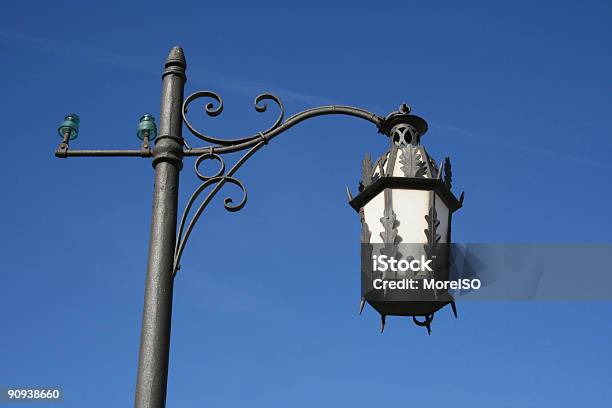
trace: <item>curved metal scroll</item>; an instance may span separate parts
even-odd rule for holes
[[[191,103],[202,98],[210,98],[214,101],[206,104],[204,110],[208,116],[213,117],[220,115],[223,110],[223,101],[219,95],[210,91],[198,91],[187,97],[184,101],[182,109],[182,117],[185,124],[192,134],[198,138],[215,145],[198,148],[189,148],[184,151],[184,156],[198,156],[195,163],[195,173],[202,183],[194,192],[188,201],[180,220],[175,250],[173,276],[180,267],[180,260],[190,235],[195,225],[210,202],[226,183],[234,184],[240,188],[243,194],[242,198],[238,204],[233,204],[233,200],[228,197],[224,199],[224,208],[231,212],[236,212],[243,208],[247,201],[247,192],[242,182],[234,177],[235,172],[256,152],[271,139],[306,119],[318,116],[335,114],[353,116],[366,120],[375,124],[380,131],[384,118],[363,109],[340,105],[317,107],[300,112],[284,120],[284,107],[279,98],[269,93],[260,94],[255,98],[254,105],[256,111],[263,114],[267,109],[266,101],[272,101],[277,105],[280,111],[275,121],[269,128],[249,136],[229,139],[223,139],[205,134],[197,130],[187,118],[188,107]],[[227,172],[222,154],[240,151],[249,149]],[[200,172],[200,165],[206,160],[218,161],[219,167],[216,173],[210,176],[205,175]],[[189,215],[199,197],[208,187],[212,187],[205,198],[197,208],[188,222]]]
[[[233,177],[234,174],[242,165],[249,158],[267,142],[261,141],[255,145],[236,162],[226,174],[224,159],[218,154],[214,152],[214,148],[210,148],[210,151],[201,155],[195,162],[195,170],[197,177],[204,182],[194,191],[188,201],[181,218],[178,233],[175,250],[173,274],[177,272],[180,267],[180,260],[188,239],[195,225],[203,212],[214,197],[226,183],[234,184],[240,188],[243,194],[242,198],[238,204],[233,204],[233,199],[229,197],[224,198],[224,205],[225,209],[231,212],[237,212],[245,206],[248,196],[246,189],[241,181]],[[205,176],[200,172],[199,167],[203,160],[217,160],[220,165],[218,171],[212,176]],[[203,201],[198,207],[187,225],[187,218],[195,202],[204,190],[210,186],[214,186]]]
[[[269,93],[264,93],[257,96],[254,101],[254,107],[257,112],[262,113],[267,110],[267,104],[261,102],[267,100],[273,101],[279,107],[280,112],[276,120],[271,127],[266,130],[247,137],[232,139],[222,139],[206,135],[195,129],[187,117],[188,108],[191,103],[198,99],[207,97],[211,98],[217,103],[217,107],[211,102],[205,105],[205,111],[209,116],[214,117],[220,115],[223,110],[223,101],[219,95],[210,91],[199,91],[192,94],[185,99],[182,108],[182,115],[184,123],[193,135],[205,141],[223,146],[228,146],[251,141],[260,137],[261,134],[265,134],[280,126],[284,118],[284,106],[278,97]]]
[[[274,123],[267,129],[245,137],[229,139],[223,139],[207,135],[195,129],[191,122],[187,119],[187,114],[190,104],[199,99],[207,97],[214,101],[205,105],[204,110],[208,116],[215,117],[221,114],[223,110],[223,101],[219,95],[210,91],[198,91],[187,97],[184,102],[182,112],[183,120],[192,134],[201,139],[215,144],[215,152],[219,154],[241,151],[253,146],[260,140],[270,140],[280,134],[299,123],[310,118],[326,115],[343,115],[357,117],[373,123],[380,129],[386,119],[364,109],[348,106],[334,105],[311,108],[295,114],[283,121],[284,117],[284,107],[279,98],[269,93],[264,93],[257,96],[254,103],[256,111],[262,113],[267,111],[267,104],[262,102],[268,100],[272,101],[279,107],[280,112]],[[185,150],[185,156],[199,156],[207,152],[210,146]]]

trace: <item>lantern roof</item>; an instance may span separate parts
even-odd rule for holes
[[[387,188],[398,189],[409,189],[435,191],[442,199],[451,211],[455,211],[462,206],[463,198],[463,192],[458,200],[451,190],[452,180],[451,164],[449,156],[437,164],[420,143],[420,138],[428,130],[427,122],[418,116],[410,114],[410,107],[403,103],[398,111],[389,114],[380,127],[380,132],[390,137],[390,148],[374,163],[367,153],[362,166],[362,178],[359,188],[359,193],[355,198],[351,198],[349,204],[357,211],[379,193]]]
[[[419,140],[428,130],[428,124],[424,119],[418,116],[410,114],[411,110],[410,106],[405,103],[403,103],[398,110],[389,114],[383,121],[379,128],[379,132],[391,137],[392,137],[392,133],[395,127],[399,125],[407,125],[413,128],[418,135]]]

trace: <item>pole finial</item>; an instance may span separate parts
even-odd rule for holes
[[[181,47],[177,45],[172,48],[169,53],[167,60],[167,62],[179,62],[186,63],[186,61],[182,47]]]
[[[166,60],[165,65],[164,75],[171,73],[174,73],[183,76],[185,76],[187,65],[183,49],[179,46],[174,46],[170,51]]]

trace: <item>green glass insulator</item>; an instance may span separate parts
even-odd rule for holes
[[[70,131],[69,140],[77,139],[78,133],[80,120],[77,114],[72,113],[66,116],[65,117],[63,122],[59,125],[58,129],[58,133],[61,138],[64,138],[66,132]]]
[[[139,139],[143,140],[146,134],[148,133],[149,140],[151,141],[155,139],[157,135],[157,128],[155,123],[155,119],[152,115],[147,113],[141,117],[138,125],[137,136]]]

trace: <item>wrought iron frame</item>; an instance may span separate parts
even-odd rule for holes
[[[271,101],[278,107],[279,111],[277,118],[269,128],[246,137],[231,139],[224,139],[207,135],[199,131],[192,125],[187,116],[189,106],[195,101],[202,98],[210,98],[214,101],[205,105],[205,111],[208,116],[215,117],[223,112],[223,102],[219,94],[209,91],[198,91],[185,98],[182,109],[182,118],[185,125],[193,135],[202,140],[213,144],[202,148],[187,148],[184,152],[185,156],[197,156],[195,167],[196,176],[203,182],[193,193],[187,203],[179,224],[175,253],[174,274],[180,269],[180,261],[188,239],[195,225],[203,212],[225,183],[230,183],[239,187],[243,194],[242,199],[235,205],[229,196],[224,199],[224,208],[231,212],[239,211],[246,203],[248,196],[247,191],[243,183],[233,175],[252,156],[272,139],[301,122],[314,117],[328,115],[345,115],[360,118],[375,124],[380,131],[386,119],[361,108],[340,105],[324,106],[308,109],[297,113],[284,120],[285,110],[284,105],[278,97],[269,93],[263,93],[257,96],[254,101],[254,107],[257,112],[262,113],[267,111],[268,107],[265,101]],[[219,162],[219,167],[215,175],[205,176],[198,169],[204,160],[213,160]],[[227,171],[222,155],[246,150],[245,154],[236,161],[232,167]],[[187,224],[187,220],[195,202],[204,190],[209,186],[213,186],[206,197],[197,208]]]
[[[244,163],[271,140],[299,123],[311,118],[328,115],[342,115],[356,117],[373,123],[380,133],[386,133],[387,119],[361,108],[341,105],[320,106],[299,112],[285,119],[284,105],[278,97],[270,93],[262,93],[255,98],[254,107],[257,112],[262,113],[267,111],[268,107],[265,101],[272,101],[279,109],[278,115],[272,126],[263,131],[256,132],[250,136],[232,139],[224,139],[204,134],[193,126],[187,116],[190,105],[197,100],[204,98],[210,98],[214,101],[207,103],[204,108],[205,113],[211,117],[219,116],[224,110],[223,100],[217,93],[210,91],[197,91],[185,98],[182,105],[182,121],[193,136],[211,144],[203,147],[193,148],[182,138],[184,147],[182,153],[184,157],[197,157],[194,164],[195,175],[203,182],[192,194],[186,204],[179,223],[175,248],[173,276],[180,270],[180,261],[189,238],[197,222],[208,205],[226,183],[236,185],[242,192],[242,198],[236,205],[231,197],[224,198],[224,208],[230,212],[237,212],[245,206],[248,197],[246,186],[234,175]],[[62,158],[73,157],[137,157],[146,158],[153,157],[152,150],[146,139],[140,150],[73,150],[69,148],[69,142],[64,138],[55,153],[56,157]],[[217,161],[219,166],[216,173],[212,175],[205,175],[200,170],[201,164],[207,160]],[[241,151],[247,151],[227,170],[223,155]],[[188,217],[197,200],[206,189],[213,186],[201,203],[196,208],[191,218]],[[158,140],[162,138],[169,135],[159,135]]]

